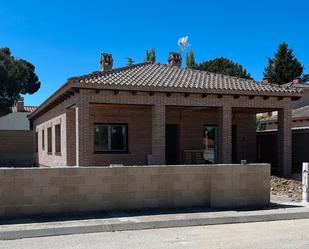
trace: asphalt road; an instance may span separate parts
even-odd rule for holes
[[[194,249],[198,248],[217,249],[233,248],[242,249],[289,249],[309,249],[309,219],[305,220],[283,221],[219,225],[195,227],[157,229],[149,230],[132,231],[105,233],[98,233],[75,235],[35,238],[4,241],[0,241],[0,248],[19,249],[81,249],[126,249],[130,248],[143,249],[161,248],[168,249]]]

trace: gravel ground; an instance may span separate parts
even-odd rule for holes
[[[271,176],[271,193],[275,195],[287,197],[291,198],[294,201],[301,201],[302,199],[302,185],[301,181],[292,179],[288,179],[275,176]]]

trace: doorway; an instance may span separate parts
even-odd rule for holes
[[[165,143],[166,147],[166,164],[171,165],[176,164],[178,163],[179,151],[179,125],[177,124],[166,124],[166,139]]]

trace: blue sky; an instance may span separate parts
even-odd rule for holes
[[[293,48],[296,55],[305,67],[305,71],[309,74],[309,19],[308,15],[309,1],[303,0],[270,0],[250,1],[246,0],[196,1],[166,1],[159,0],[151,1],[97,1],[93,0],[83,1],[45,1],[1,0],[0,5],[0,47],[10,47],[14,55],[32,62],[42,83],[41,89],[35,94],[25,96],[26,105],[37,105],[41,103],[70,77],[85,74],[99,69],[99,57],[101,52],[112,52],[114,59],[114,67],[126,65],[126,57],[131,57],[137,62],[143,61],[145,50],[152,47],[156,48],[158,62],[166,63],[168,51],[178,50],[177,42],[179,37],[187,35],[195,53],[197,62],[212,58],[223,56],[243,64],[256,80],[261,80],[264,67],[267,62],[266,56],[272,56],[280,42],[285,41]]]

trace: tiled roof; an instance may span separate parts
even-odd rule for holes
[[[309,117],[309,105],[305,106],[292,110],[292,118],[295,119],[305,118]],[[278,120],[277,119],[277,115],[275,115],[264,119],[263,122],[272,121]]]
[[[283,87],[289,88],[291,87],[301,89],[307,89],[309,88],[309,84],[303,83],[296,83],[291,82],[281,85]]]
[[[37,109],[37,106],[24,106],[25,113],[26,112],[32,112]]]
[[[136,88],[137,90],[145,88],[157,91],[163,90],[167,91],[171,89],[178,90],[184,90],[188,91],[193,90],[199,90],[207,92],[231,92],[240,94],[245,92],[264,93],[274,93],[283,94],[287,93],[291,94],[300,92],[300,90],[290,87],[281,87],[277,85],[269,84],[261,84],[257,81],[212,73],[204,71],[181,68],[164,64],[152,63],[141,63],[105,72],[97,72],[79,77],[75,77],[70,79],[79,86],[99,87],[128,88]]]
[[[29,112],[30,113],[36,110],[37,108],[37,106],[24,106],[24,111],[22,112]],[[17,112],[17,107],[15,106],[12,107],[12,112]]]

